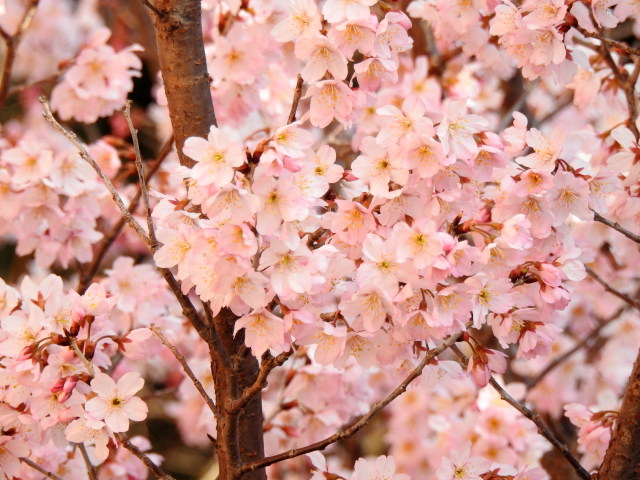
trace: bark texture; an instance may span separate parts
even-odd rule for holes
[[[263,420],[261,392],[256,395],[242,408],[238,412],[230,411],[232,403],[240,397],[243,391],[256,381],[259,370],[258,361],[244,345],[244,331],[240,331],[234,339],[233,333],[234,323],[237,319],[229,309],[225,308],[214,318],[215,329],[220,337],[224,348],[228,353],[229,366],[212,351],[212,370],[216,393],[216,401],[221,412],[221,418],[218,422],[216,449],[220,470],[219,479],[267,480],[265,469],[240,475],[236,470],[242,464],[264,458],[263,431]]]
[[[598,475],[598,480],[636,480],[640,478],[640,351],[627,384],[617,422],[607,451]]]
[[[149,3],[154,22],[159,60],[176,144],[182,166],[193,166],[193,161],[182,154],[182,147],[186,139],[192,136],[206,137],[212,124],[217,126],[210,88],[210,77],[207,70],[201,22],[201,9],[200,0],[158,0]],[[262,404],[260,392],[238,411],[231,411],[230,407],[242,394],[245,389],[256,381],[259,370],[259,362],[244,345],[244,336],[241,331],[234,339],[233,329],[237,317],[227,309],[223,309],[208,327],[211,332],[203,332],[200,324],[199,334],[209,343],[217,405],[221,415],[217,425],[216,453],[220,469],[219,480],[266,480],[266,472],[262,470],[241,475],[239,469],[243,463],[258,460],[264,457]]]
[[[207,70],[201,21],[201,2],[197,0],[156,0],[153,14],[159,60],[176,144],[181,164],[192,167],[193,161],[182,153],[183,142],[190,136],[206,137],[211,125],[217,125],[210,89],[211,78]]]

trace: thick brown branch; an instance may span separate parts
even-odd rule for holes
[[[404,393],[410,384],[421,375],[424,368],[437,356],[457,342],[462,332],[460,332],[449,337],[438,346],[428,351],[425,356],[418,365],[397,388],[381,401],[373,404],[368,412],[349,425],[342,429],[338,432],[320,441],[307,446],[287,451],[280,454],[269,457],[243,465],[240,469],[239,473],[243,473],[261,469],[273,464],[318,450],[323,450],[330,445],[344,439],[351,437],[361,429],[368,424],[373,417],[396,398]]]
[[[201,383],[190,368],[184,357],[177,349],[164,335],[159,328],[152,324],[150,328],[159,338],[164,345],[170,350],[176,359],[181,365],[185,373],[190,379],[211,411],[218,420],[220,417],[220,413],[210,396],[209,396]]]
[[[616,426],[612,434],[610,442],[598,475],[598,480],[637,480],[640,476],[640,351],[625,389],[621,408],[618,414]]]
[[[5,56],[0,79],[0,107],[3,106],[8,96],[11,73],[15,60],[18,47],[25,32],[27,31],[36,12],[39,0],[29,0],[15,33],[11,35],[4,30],[0,28],[0,35],[4,39],[5,45]]]
[[[116,438],[120,441],[123,446],[141,460],[154,475],[157,478],[163,480],[176,480],[176,479],[164,471],[157,465],[146,455],[125,436],[122,434],[116,433]]]
[[[615,296],[624,301],[633,307],[640,311],[640,302],[633,299],[627,295],[617,290],[612,287],[595,272],[591,269],[589,267],[585,267],[588,274],[596,281],[603,286],[605,290]]]
[[[598,213],[594,211],[594,221],[600,222],[621,233],[630,239],[637,243],[640,243],[640,236],[626,229],[616,222],[614,222],[603,217]]]
[[[283,365],[289,357],[293,354],[293,350],[279,354],[275,357],[271,356],[261,364],[260,370],[254,383],[243,391],[240,397],[229,406],[228,411],[230,413],[235,413],[239,411],[256,395],[260,393],[267,385],[267,380],[270,373],[272,371],[276,368]]]
[[[182,153],[182,149],[186,139],[193,136],[206,137],[212,125],[217,125],[213,105],[210,87],[211,80],[207,68],[201,21],[201,2],[197,0],[164,0],[154,3],[153,15],[159,59],[173,129],[181,164],[189,167],[193,166],[194,161]]]
[[[502,400],[503,400],[512,406],[524,416],[533,422],[538,427],[538,433],[550,442],[564,456],[574,469],[580,478],[587,480],[591,480],[591,476],[587,470],[583,467],[570,451],[566,445],[561,442],[549,429],[544,423],[538,414],[527,407],[509,395],[507,391],[491,376],[489,383],[499,394]],[[452,346],[452,349],[460,359],[461,364],[466,368],[468,364],[468,359],[456,346]]]

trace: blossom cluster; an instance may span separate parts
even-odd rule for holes
[[[540,461],[549,448],[531,423],[486,387],[493,375],[517,398],[556,419],[565,414],[575,426],[583,463],[597,468],[606,449],[628,373],[640,343],[639,317],[621,300],[606,295],[601,284],[586,278],[596,271],[621,292],[636,294],[640,253],[634,243],[593,220],[603,215],[633,230],[640,218],[638,119],[632,118],[623,87],[611,86],[618,73],[601,62],[598,46],[582,34],[614,27],[632,14],[631,1],[577,1],[413,0],[404,12],[370,0],[308,0],[248,2],[203,1],[207,59],[218,126],[211,126],[207,138],[189,137],[182,150],[194,166],[180,166],[173,151],[150,184],[157,251],[146,260],[175,273],[184,294],[209,306],[212,316],[227,308],[237,316],[234,327],[256,358],[293,351],[284,367],[273,372],[263,396],[267,455],[314,442],[334,433],[393,389],[419,363],[419,353],[462,331],[459,346],[468,361],[466,373],[452,357],[432,365],[391,405],[384,437],[390,448],[356,460],[341,458],[340,452],[270,467],[271,478],[428,479],[547,479]],[[144,421],[149,412],[141,396],[151,384],[172,386],[174,398],[162,404],[187,444],[209,449],[217,431],[214,415],[168,351],[147,327],[160,327],[177,346],[211,398],[215,398],[208,348],[181,316],[181,309],[151,264],[133,260],[147,253],[130,230],[118,235],[113,248],[132,256],[107,256],[108,265],[89,286],[82,278],[118,216],[106,189],[67,141],[43,123],[33,95],[23,95],[24,117],[4,124],[0,137],[1,235],[33,263],[19,283],[0,286],[0,467],[6,478],[40,478],[21,458],[30,458],[48,471],[86,479],[86,464],[75,443],[85,449],[101,478],[146,478],[146,468],[121,443],[132,422]],[[78,41],[52,92],[52,106],[62,119],[90,123],[122,107],[142,67],[137,45],[117,50],[109,44],[110,32],[100,29]],[[92,140],[86,149],[124,197],[132,195],[132,149],[116,135]],[[512,109],[500,82],[515,77],[536,80],[523,104]],[[544,367],[595,332],[599,339],[552,371]],[[159,132],[171,130],[162,94],[148,111]],[[20,10],[9,0],[0,21],[15,25]],[[80,278],[49,275],[50,270],[72,268],[81,263]],[[35,22],[28,34],[41,39],[51,27]],[[562,95],[573,95],[573,103],[554,113]],[[433,45],[415,34],[415,27],[428,29]],[[144,451],[152,448],[144,438],[131,438]],[[50,71],[59,57],[43,62]]]

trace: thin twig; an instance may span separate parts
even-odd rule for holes
[[[257,377],[253,384],[246,388],[242,393],[240,397],[231,404],[227,410],[230,413],[236,413],[250,401],[253,397],[264,389],[267,385],[267,380],[270,373],[272,371],[276,368],[282,366],[294,352],[292,350],[284,352],[274,357],[272,356],[262,363]]]
[[[87,290],[98,271],[103,260],[108,250],[120,234],[126,223],[124,217],[121,217],[106,235],[98,245],[91,263],[80,276],[78,291],[81,295]],[[156,174],[165,158],[170,154],[173,144],[173,135],[162,146],[156,158],[151,165],[145,177],[147,182]],[[142,196],[142,190],[139,184],[138,188],[130,202],[128,208],[129,212],[135,212]]]
[[[89,480],[96,480],[97,476],[95,468],[92,464],[85,446],[84,443],[79,443],[77,444],[87,468],[87,473],[89,477]]]
[[[291,108],[287,123],[290,124],[295,122],[298,105],[302,95],[302,87],[304,82],[301,75],[298,74]]]
[[[159,328],[152,324],[149,328],[158,336],[161,341],[172,353],[176,359],[181,365],[185,373],[190,379],[217,420],[219,421],[220,417],[220,413],[217,407],[211,398],[207,393],[199,380],[192,371],[184,357],[171,342],[167,339]]]
[[[51,111],[47,98],[42,95],[39,99],[44,109],[43,114],[44,118],[70,141],[76,148],[81,158],[93,168],[102,180],[109,191],[116,205],[125,219],[128,225],[132,227],[147,246],[151,247],[153,244],[139,223],[133,217],[131,213],[124,204],[119,194],[108,177],[87,151],[80,141],[75,133],[67,130],[56,120]]]
[[[25,457],[21,457],[18,459],[30,467],[44,475],[48,478],[52,480],[65,480],[53,473],[46,470],[31,460]]]
[[[615,48],[622,50],[629,55],[640,56],[640,50],[632,47],[626,44],[606,37],[601,34],[591,32],[577,25],[573,27],[586,37],[593,38],[597,39],[604,43],[606,43]]]
[[[139,223],[134,219],[131,213],[124,204],[118,193],[110,180],[86,150],[75,134],[67,130],[59,124],[53,115],[46,97],[43,96],[39,99],[44,108],[43,117],[73,143],[80,155],[98,174],[106,186],[128,225],[132,227],[148,248],[151,254],[154,254],[158,247],[146,234]],[[157,268],[176,297],[182,308],[183,313],[189,320],[203,340],[212,346],[212,351],[224,359],[226,354],[216,333],[205,324],[188,296],[183,293],[180,284],[168,268]]]
[[[95,376],[94,368],[92,364],[80,350],[77,344],[76,337],[68,337],[69,343],[76,356],[81,360],[91,377]]]
[[[532,389],[552,371],[597,337],[603,328],[608,325],[617,318],[624,312],[625,308],[620,308],[617,312],[608,319],[600,322],[598,326],[593,329],[590,333],[570,349],[550,362],[537,376],[526,382],[527,389]]]
[[[603,217],[598,213],[594,211],[594,221],[600,222],[621,233],[630,239],[637,243],[640,243],[640,236],[626,229],[616,222],[614,222]]]
[[[556,449],[558,449],[565,458],[571,465],[579,476],[581,478],[585,480],[591,480],[591,476],[587,470],[583,467],[570,451],[567,446],[560,441],[549,429],[544,423],[538,414],[513,398],[506,391],[491,375],[488,383],[499,393],[501,399],[507,402],[537,426],[539,434],[549,441]],[[468,364],[468,358],[453,344],[451,348],[459,358],[465,368]]]
[[[407,388],[414,380],[420,376],[424,368],[438,355],[457,342],[462,332],[450,336],[438,346],[428,351],[425,356],[418,365],[397,388],[381,401],[373,404],[368,412],[338,432],[318,442],[299,448],[294,449],[242,465],[237,472],[239,475],[266,467],[273,464],[318,450],[323,450],[330,445],[334,443],[352,436],[369,423],[373,417],[396,398],[405,392]],[[469,322],[467,329],[471,324]]]
[[[165,480],[176,480],[176,479],[164,471],[157,465],[125,436],[117,432],[115,435],[122,445],[142,461],[152,472],[158,479]]]
[[[129,99],[125,105],[123,112],[131,134],[135,153],[135,163],[138,174],[142,196],[146,214],[148,234],[154,246],[157,244],[157,240],[151,214],[151,210],[148,192],[145,179],[144,171],[144,167],[140,150],[138,135],[138,130],[134,127],[131,115],[131,107],[132,103]]]
[[[640,311],[640,302],[633,299],[626,294],[623,293],[612,287],[594,271],[590,267],[585,266],[587,273],[597,282],[604,287],[605,290],[615,296],[629,304],[631,306]]]
[[[18,47],[25,32],[27,31],[36,12],[39,0],[30,0],[18,25],[16,32],[12,35],[8,34],[4,29],[0,28],[0,35],[4,40],[6,48],[2,72],[0,76],[0,107],[3,106],[8,96],[11,73],[15,60]]]

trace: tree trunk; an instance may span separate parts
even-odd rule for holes
[[[612,435],[610,443],[599,471],[598,480],[637,480],[640,476],[640,351],[627,384],[621,408],[618,417],[615,429]]]
[[[244,345],[244,331],[240,331],[234,339],[233,330],[236,318],[231,311],[225,308],[214,318],[215,328],[231,361],[231,368],[225,366],[216,353],[212,352],[212,370],[216,393],[216,399],[222,418],[218,421],[216,449],[220,472],[219,480],[235,480],[240,478],[235,472],[236,467],[244,463],[264,458],[263,431],[263,418],[261,394],[256,394],[239,412],[228,412],[231,403],[239,398],[245,388],[253,384],[256,380],[259,369],[258,361]],[[265,469],[247,473],[241,479],[245,480],[267,480]]]
[[[194,162],[182,153],[182,147],[186,139],[192,136],[206,137],[212,124],[217,126],[210,89],[210,78],[207,70],[201,22],[201,6],[199,0],[156,0],[151,7],[155,28],[159,60],[176,144],[181,164],[187,166],[192,166]],[[229,413],[228,406],[241,395],[245,388],[255,382],[259,369],[259,362],[244,345],[244,336],[241,331],[234,339],[233,331],[236,318],[228,309],[223,309],[210,326],[214,337],[219,338],[219,343],[210,342],[213,375],[220,418],[217,427],[216,452],[220,470],[219,480],[237,480],[241,477],[236,472],[242,463],[257,460],[264,457],[262,403],[259,393],[238,412]],[[242,480],[266,480],[266,472],[262,470],[243,475]]]
[[[176,144],[181,164],[192,167],[193,161],[182,153],[183,142],[190,136],[206,137],[212,124],[217,126],[210,89],[211,78],[207,70],[201,21],[201,6],[199,0],[156,0],[153,15],[159,60]]]

